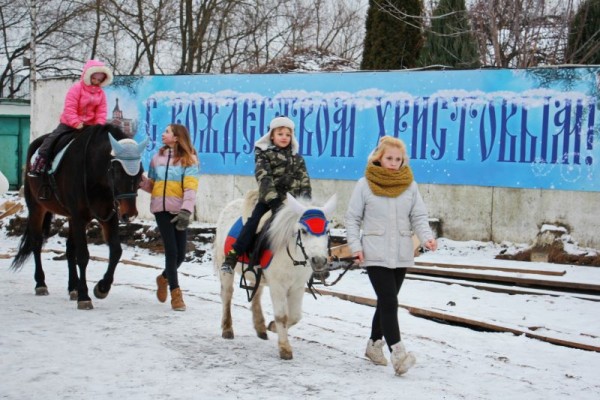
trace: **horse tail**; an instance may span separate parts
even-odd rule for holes
[[[24,264],[39,244],[32,233],[30,225],[27,223],[24,233],[21,238],[18,251],[11,264],[10,269],[16,271],[20,270]],[[45,213],[42,229],[42,245],[49,235],[53,214],[49,213]]]

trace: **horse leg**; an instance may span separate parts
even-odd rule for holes
[[[116,267],[122,255],[122,248],[118,232],[118,218],[115,214],[109,221],[101,222],[104,237],[108,243],[109,249],[109,262],[107,270],[102,279],[98,282],[94,288],[94,294],[96,298],[101,299],[106,298],[111,288],[114,278]]]
[[[78,296],[77,288],[79,283],[79,280],[77,272],[76,257],[72,228],[71,223],[69,223],[68,237],[66,244],[66,254],[68,266],[68,289],[70,300],[77,300]]]
[[[251,304],[253,319],[254,326],[258,337],[265,340],[268,339],[264,316],[261,304],[261,299],[263,288],[262,286],[259,286],[256,291]]]
[[[93,305],[88,293],[86,271],[89,260],[89,251],[87,247],[86,233],[85,229],[87,222],[78,217],[73,217],[70,222],[73,228],[73,235],[76,257],[77,264],[79,268],[78,297],[78,303],[77,308],[81,310],[89,310],[93,309]]]
[[[278,333],[278,340],[279,354],[281,359],[290,360],[293,358],[293,354],[291,346],[288,339],[288,321],[286,289],[278,285],[274,285],[270,281],[270,291],[275,321],[269,324],[269,329]]]
[[[30,236],[35,267],[34,278],[36,284],[35,289],[35,293],[37,296],[50,295],[45,281],[45,275],[42,264],[41,256],[41,252],[43,244],[43,226],[46,218],[51,219],[51,215],[42,210],[38,207],[34,213],[28,217],[28,230],[25,234]]]

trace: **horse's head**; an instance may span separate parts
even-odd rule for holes
[[[337,199],[335,194],[321,207],[305,205],[288,193],[286,206],[278,212],[270,228],[271,239],[275,249],[288,243],[290,236],[295,239],[296,248],[294,262],[310,264],[314,274],[318,279],[328,272],[329,226],[328,220],[334,211]],[[280,231],[276,232],[278,226],[287,226],[287,232]]]
[[[109,169],[109,173],[114,198],[118,205],[119,217],[121,221],[126,222],[138,215],[136,205],[137,192],[143,171],[141,163],[141,156],[149,139],[147,137],[142,143],[138,143],[131,139],[122,139],[117,142],[109,132],[109,137],[112,149],[111,155],[113,156]]]

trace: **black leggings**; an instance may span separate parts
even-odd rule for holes
[[[165,268],[162,275],[168,279],[169,287],[171,291],[179,287],[178,280],[177,270],[184,260],[186,251],[187,239],[187,230],[181,231],[176,229],[175,224],[170,221],[176,216],[168,212],[158,212],[154,214],[163,241],[165,254]]]
[[[55,130],[48,134],[44,139],[38,150],[38,154],[46,158],[48,158],[52,152],[56,142],[59,137],[63,134],[70,132],[76,132],[77,130],[65,124],[60,123]]]
[[[371,338],[374,342],[384,337],[390,351],[392,346],[401,340],[398,318],[398,295],[406,274],[407,268],[399,268],[393,269],[382,267],[367,267],[367,273],[377,297],[377,304],[372,323]]]
[[[259,202],[256,205],[251,215],[247,220],[242,229],[236,241],[233,245],[233,249],[240,255],[244,254],[250,250],[250,248],[254,241],[256,232],[261,219],[269,210],[269,206],[265,203]]]

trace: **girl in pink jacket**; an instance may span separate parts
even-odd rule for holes
[[[29,176],[36,176],[45,171],[49,156],[56,140],[63,133],[75,130],[79,130],[87,125],[106,124],[107,106],[106,97],[103,88],[111,83],[113,79],[112,71],[101,61],[89,60],[84,67],[79,81],[71,86],[66,96],[63,111],[60,117],[60,123],[57,128],[46,137],[38,150],[38,156],[29,172]]]

